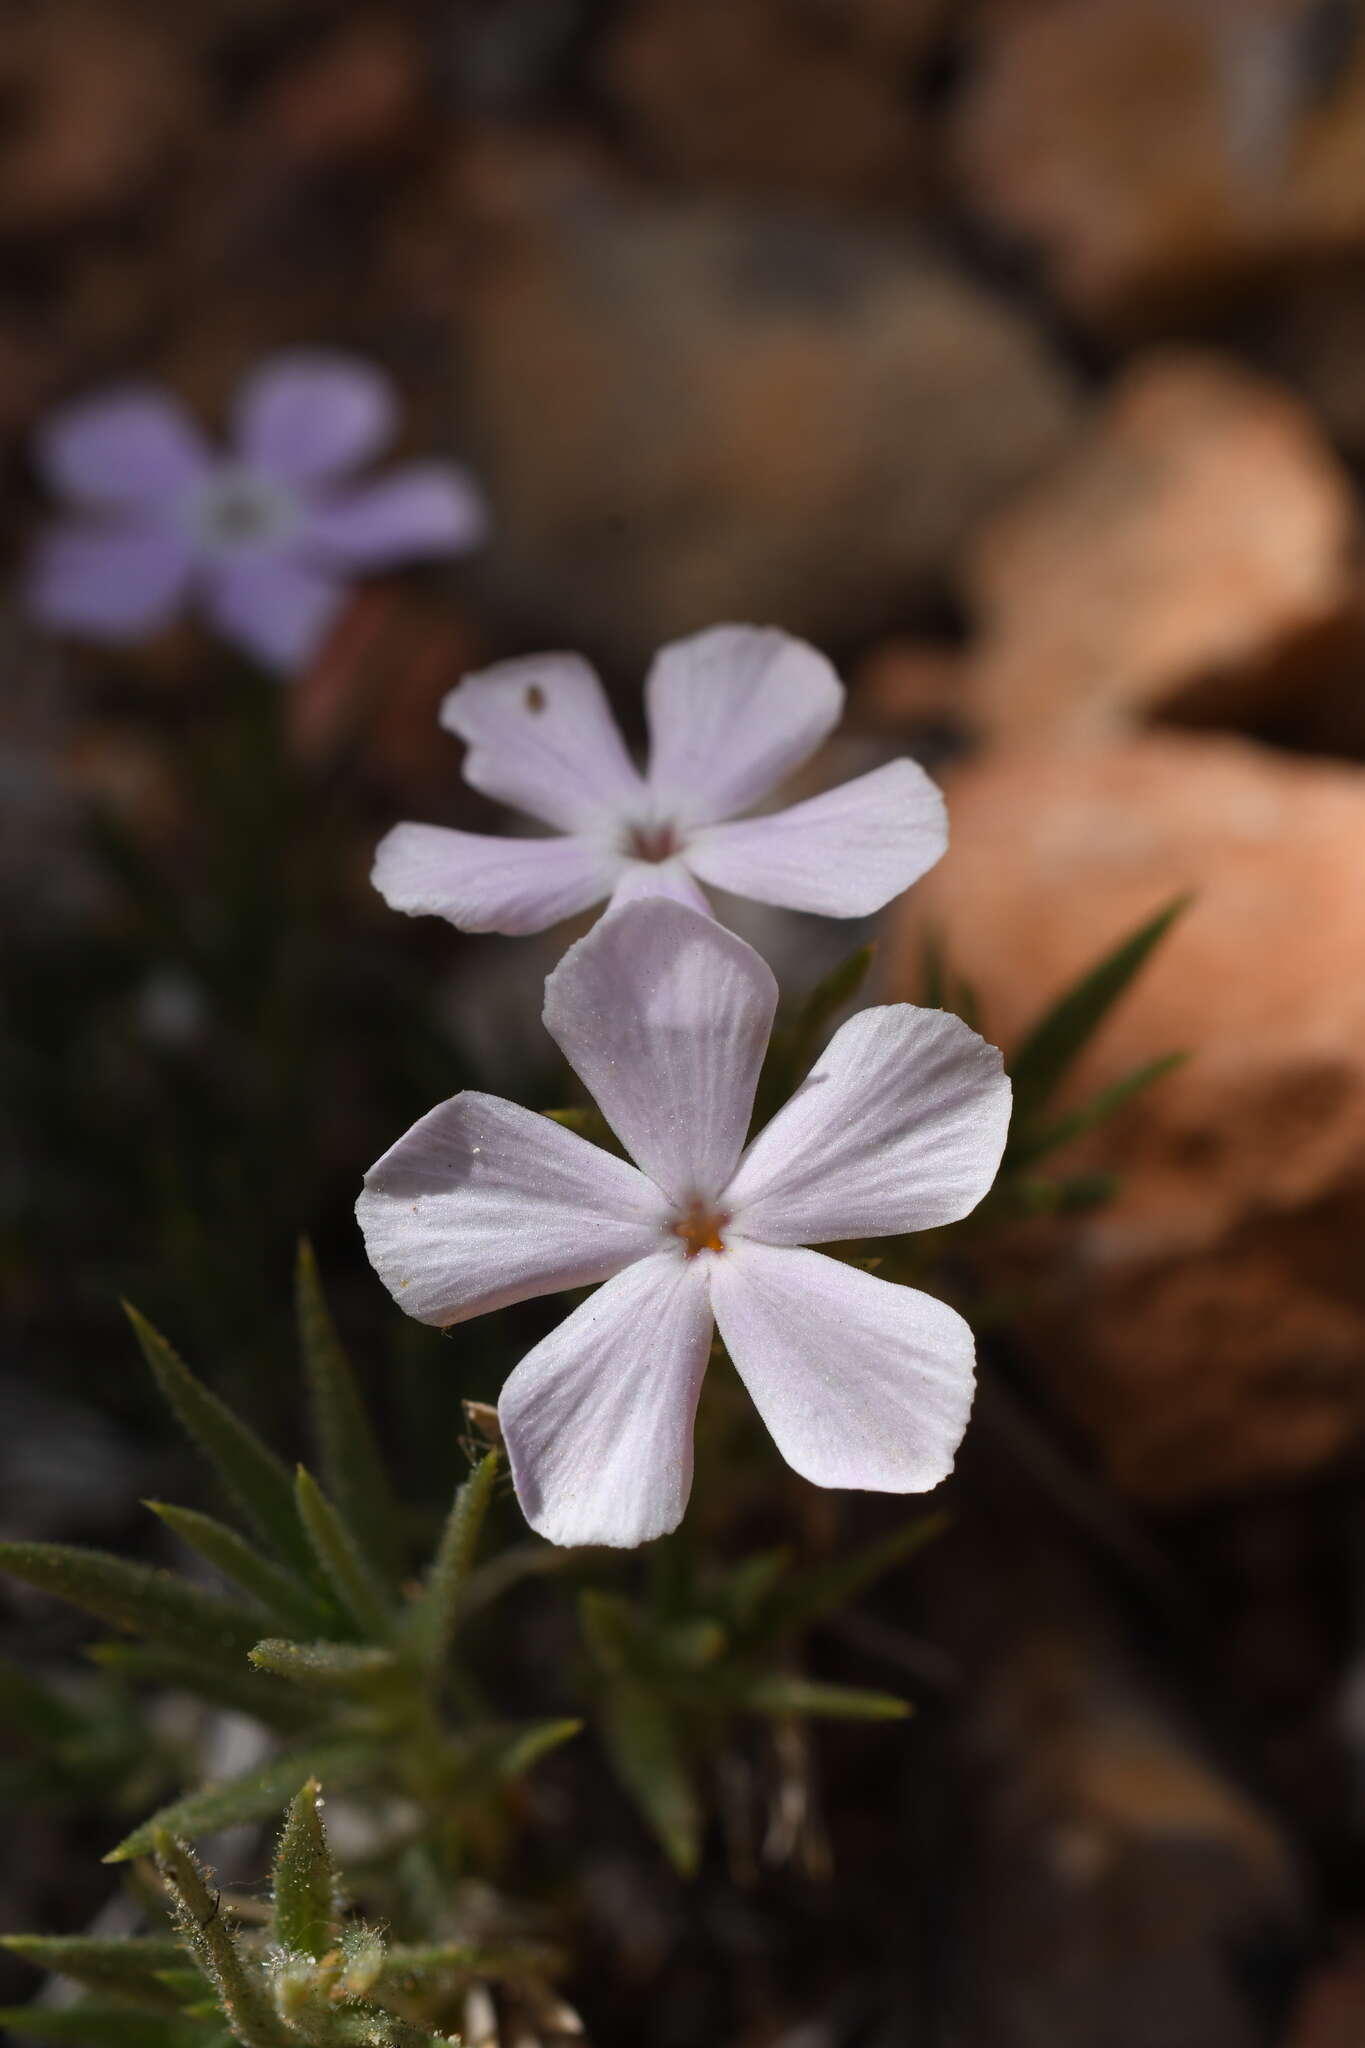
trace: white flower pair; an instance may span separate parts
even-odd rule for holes
[[[567,953],[546,983],[545,1023],[635,1164],[515,1104],[469,1091],[432,1110],[370,1170],[357,1210],[372,1263],[403,1308],[439,1327],[558,1289],[603,1283],[511,1373],[498,1405],[519,1499],[531,1525],[555,1543],[639,1544],[678,1525],[691,1487],[693,1419],[715,1326],[786,1461],[817,1484],[887,1491],[924,1491],[948,1473],[972,1403],[975,1346],[967,1323],[943,1302],[804,1247],[929,1228],[964,1217],[990,1188],[1004,1147],[1011,1096],[999,1054],[953,1015],[902,1004],[867,1009],[843,1025],[793,1097],[746,1147],[748,1125],[778,997],[773,975],[753,949],[712,921],[694,877],[790,906],[849,916],[876,909],[933,865],[947,841],[939,792],[912,762],[898,762],[772,818],[725,824],[813,751],[838,719],[843,689],[818,654],[781,634],[725,627],[663,651],[648,681],[651,769],[642,778],[626,755],[592,671],[567,657],[511,664],[468,679],[448,698],[443,720],[468,740],[467,778],[563,827],[563,840],[504,841],[401,825],[381,847],[375,881],[395,908],[436,910],[468,928],[531,931],[609,895],[611,912]]]

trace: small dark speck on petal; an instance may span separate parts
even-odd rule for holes
[[[525,701],[526,707],[532,714],[539,714],[544,711],[546,704],[545,692],[538,684],[532,684],[527,687],[525,694]]]

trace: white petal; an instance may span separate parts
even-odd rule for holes
[[[497,1404],[518,1497],[530,1526],[553,1543],[634,1546],[666,1533],[682,1519],[691,1486],[693,1421],[714,1327],[702,1261],[664,1254],[639,1262],[609,1281],[527,1356],[512,1373]]]
[[[175,398],[152,387],[128,386],[61,406],[48,416],[35,435],[36,464],[50,486],[63,495],[98,505],[145,504],[160,500],[174,500],[190,488],[205,471],[209,454],[196,426]]]
[[[812,647],[778,630],[723,625],[664,647],[655,658],[644,687],[650,739],[649,783],[657,814],[684,825],[728,818],[760,801],[783,777],[811,756],[840,720],[845,692],[829,662]]]
[[[440,915],[461,930],[521,935],[538,932],[610,895],[621,864],[596,841],[567,837],[524,839],[480,835],[417,823],[401,823],[388,833],[377,849],[370,880],[391,909],[411,915]]]
[[[713,886],[787,908],[839,917],[868,916],[906,889],[939,860],[947,846],[946,810],[940,790],[915,762],[896,760],[809,800],[767,817],[706,827],[689,837],[685,858],[697,876]]]
[[[585,660],[570,654],[550,654],[503,662],[464,678],[441,705],[440,722],[468,744],[463,776],[474,788],[567,831],[619,817],[623,824],[646,809],[645,789],[613,718],[600,680]]]
[[[371,1263],[402,1308],[421,1321],[444,1327],[509,1303],[607,1278],[665,1243],[666,1218],[656,1190],[633,1167],[546,1118],[486,1093],[466,1092],[433,1109],[406,1133],[369,1171],[356,1210]]]
[[[997,1172],[1008,1128],[1011,1093],[999,1052],[953,1015],[908,1004],[865,1009],[841,1026],[801,1087],[751,1144],[725,1197],[738,1229],[769,1242],[791,1245],[915,1231],[950,1222],[968,1214],[987,1192]]]
[[[664,897],[684,904],[709,917],[712,913],[710,904],[681,859],[675,857],[661,862],[626,861],[612,894],[610,907],[614,911],[626,903],[649,897]]]
[[[300,350],[278,354],[259,364],[242,385],[234,407],[234,435],[242,455],[265,472],[292,483],[306,483],[335,476],[368,460],[393,437],[397,405],[389,377],[372,364],[330,351]]]
[[[974,1340],[969,1326],[951,1307],[922,1292],[890,1283],[817,1252],[732,1240],[727,1253],[710,1261],[712,1302],[718,1326],[733,1361],[784,1459],[801,1475],[818,1485],[890,1492],[919,1492],[934,1487],[949,1473],[969,1418],[974,1386]]]
[[[750,946],[696,911],[656,897],[627,903],[571,948],[546,982],[545,1023],[635,1161],[677,1204],[718,1194],[730,1179],[744,1139],[777,998],[774,976]]]

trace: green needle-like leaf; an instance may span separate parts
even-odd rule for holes
[[[1103,1123],[1128,1102],[1184,1063],[1186,1054],[1174,1052],[1143,1063],[1072,1111],[1031,1132],[1025,1131],[1012,1149],[1011,1165],[1028,1165],[1075,1140]]]
[[[421,1601],[412,1618],[417,1651],[425,1667],[435,1671],[443,1664],[453,1638],[460,1603],[492,1496],[500,1463],[498,1451],[490,1450],[457,1492],[442,1532]]]
[[[132,1307],[124,1304],[144,1355],[161,1391],[186,1430],[216,1470],[228,1494],[237,1502],[262,1539],[296,1570],[311,1574],[312,1558],[296,1517],[292,1482],[285,1464],[215,1395],[199,1383],[167,1341]]]
[[[1191,900],[1184,895],[1174,900],[1127,938],[1060,998],[1035,1026],[1011,1062],[1010,1070],[1014,1093],[1014,1130],[1018,1139],[1026,1137],[1030,1125],[1152,953]]]
[[[886,1572],[905,1562],[942,1533],[947,1524],[946,1516],[937,1513],[918,1518],[824,1566],[805,1569],[776,1589],[763,1615],[759,1633],[768,1641],[799,1633],[827,1615],[837,1613],[854,1601]]]
[[[259,1636],[259,1620],[245,1608],[166,1572],[74,1546],[25,1542],[0,1543],[0,1567],[32,1586],[92,1614],[101,1621],[180,1650],[231,1663],[244,1656]]]
[[[265,1612],[296,1633],[314,1634],[327,1618],[305,1584],[265,1558],[235,1531],[211,1517],[191,1509],[150,1500],[143,1503],[179,1537],[229,1579],[259,1602]]]
[[[154,1845],[157,1865],[172,1900],[183,1942],[217,1991],[223,2013],[235,2039],[245,2048],[292,2048],[290,2034],[275,2013],[259,1970],[241,1953],[219,1910],[220,1896],[211,1889],[190,1850],[164,1830],[158,1830]]]
[[[382,1642],[391,1638],[395,1619],[384,1591],[352,1533],[305,1467],[298,1467],[295,1489],[298,1517],[308,1537],[318,1564],[362,1634]]]
[[[259,1821],[279,1812],[294,1796],[301,1784],[311,1777],[337,1785],[355,1782],[373,1769],[373,1751],[369,1746],[354,1741],[319,1742],[280,1753],[258,1769],[220,1785],[206,1787],[164,1808],[130,1834],[102,1859],[107,1863],[119,1863],[151,1852],[159,1835],[170,1831],[188,1840],[221,1827]]]
[[[341,1344],[323,1292],[312,1247],[305,1238],[300,1244],[296,1269],[296,1308],[300,1345],[318,1440],[324,1484],[342,1519],[355,1531],[377,1576],[393,1588],[402,1576],[397,1511],[384,1465],[373,1436],[349,1359]]]
[[[250,1662],[258,1669],[314,1690],[333,1691],[364,1690],[378,1680],[386,1679],[397,1667],[397,1658],[391,1650],[377,1646],[336,1643],[328,1640],[303,1642],[281,1639],[264,1639],[250,1651]]]
[[[182,1946],[173,1938],[149,1936],[115,1939],[83,1936],[61,1937],[16,1934],[0,1936],[0,1945],[40,1969],[66,1977],[97,1990],[110,1990],[141,1998],[154,2007],[178,2010],[180,2003],[161,1981],[162,1973],[174,1970],[184,1962]]]
[[[604,1688],[600,1702],[600,1733],[615,1772],[644,1814],[680,1875],[693,1876],[701,1859],[701,1805],[676,1720],[665,1699],[641,1681],[622,1676]]]
[[[279,1843],[274,1866],[274,1937],[284,1949],[320,1961],[337,1945],[339,1927],[334,1908],[335,1880],[319,1806],[320,1784],[311,1778],[300,1790],[291,1805]]]
[[[166,1649],[119,1641],[93,1644],[87,1654],[99,1667],[129,1679],[183,1692],[258,1719],[270,1727],[292,1732],[314,1719],[313,1710],[295,1692],[273,1681],[246,1660],[228,1667]]]
[[[509,1784],[522,1776],[546,1755],[581,1732],[583,1722],[575,1717],[552,1720],[496,1726],[475,1736],[470,1742],[467,1754],[469,1776],[485,1784],[490,1779]]]
[[[731,1698],[734,1705],[748,1712],[775,1715],[864,1720],[901,1720],[913,1713],[910,1703],[885,1693],[775,1673],[762,1675],[735,1688]]]

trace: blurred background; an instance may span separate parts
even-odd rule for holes
[[[400,1319],[365,1265],[349,1213],[362,1171],[420,1112],[466,1084],[553,1106],[566,1084],[538,1021],[538,984],[565,942],[478,940],[388,913],[367,882],[374,841],[400,817],[495,829],[434,713],[465,669],[546,646],[596,660],[634,730],[642,665],[661,640],[726,619],[778,624],[825,647],[850,683],[850,716],[808,787],[911,750],[949,791],[951,852],[880,932],[879,991],[914,998],[930,938],[1004,1047],[1084,968],[1178,894],[1194,899],[1086,1057],[1076,1098],[1167,1052],[1185,1061],[1072,1153],[1091,1199],[974,1239],[966,1284],[991,1368],[939,1542],[841,1623],[830,1668],[917,1699],[910,1730],[832,1729],[796,1775],[812,1810],[751,1854],[716,1838],[694,1884],[671,1877],[586,1745],[543,1796],[570,1855],[571,1992],[596,2042],[683,2048],[1356,2048],[1365,2037],[1365,738],[1365,6],[1353,0],[47,0],[0,5],[0,408],[10,575],[0,598],[0,1117],[0,1519],[5,1531],[160,1555],[137,1500],[197,1482],[136,1361],[117,1304],[128,1295],[279,1442],[297,1433],[287,1300],[295,1237],[308,1231],[416,1505],[441,1503],[456,1467],[461,1395],[491,1397],[541,1310],[470,1326],[457,1346]],[[120,654],[54,642],[24,618],[20,565],[45,506],[27,451],[51,405],[129,374],[169,384],[212,424],[258,357],[294,344],[349,348],[386,366],[405,398],[405,452],[456,457],[482,481],[493,530],[477,556],[368,583],[306,676],[268,683],[190,626]],[[113,1730],[108,1767],[6,1822],[5,1926],[87,1927],[107,1896],[111,1805],[147,1806]],[[799,988],[853,942],[845,930],[777,918],[745,929]],[[6,1649],[40,1666],[67,1658],[84,1632],[47,1603],[5,1593]],[[533,1613],[507,1683],[559,1712],[572,1651]],[[807,1531],[875,1530],[880,1507],[787,1488],[780,1509]]]

